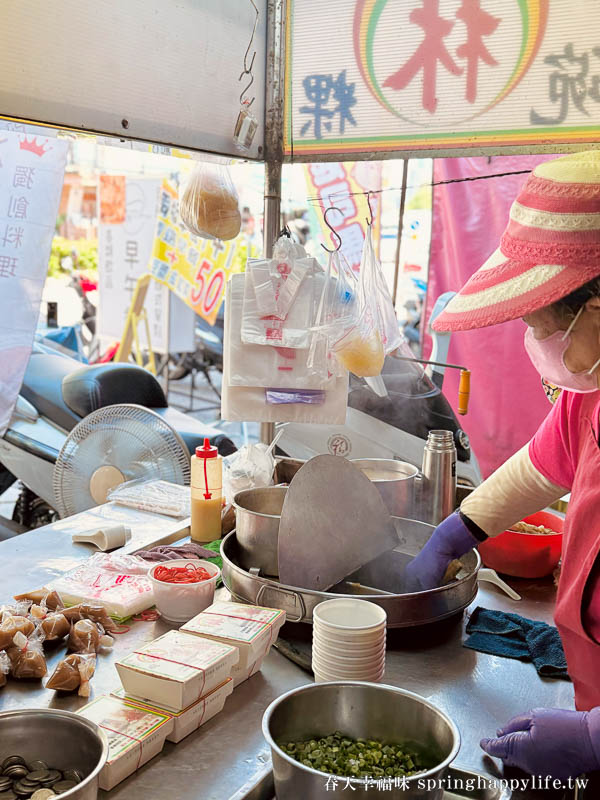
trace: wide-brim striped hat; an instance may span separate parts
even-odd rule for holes
[[[511,207],[509,222],[501,240],[500,246],[462,288],[432,324],[435,331],[451,331],[475,329],[516,319],[555,302],[600,274],[600,151],[588,151],[558,158],[538,165],[531,174]]]

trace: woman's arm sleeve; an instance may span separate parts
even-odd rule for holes
[[[540,510],[560,498],[567,492],[568,488],[553,483],[535,467],[530,456],[528,444],[515,454],[470,494],[461,504],[460,511],[475,523],[489,536],[496,536],[528,515]]]

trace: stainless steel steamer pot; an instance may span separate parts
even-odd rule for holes
[[[288,621],[312,623],[313,610],[319,603],[334,597],[348,597],[357,595],[338,592],[322,592],[284,585],[273,579],[250,573],[237,539],[234,530],[221,542],[221,553],[223,560],[222,577],[226,587],[237,601],[285,610]],[[388,628],[400,628],[432,623],[451,616],[463,610],[473,601],[477,593],[477,575],[481,562],[478,552],[474,550],[461,558],[464,568],[453,583],[431,590],[407,594],[377,594],[361,593],[360,597],[378,604],[386,611]],[[378,589],[386,590],[403,565],[415,554],[430,536],[434,526],[412,520],[400,520],[402,527],[401,543],[391,557],[388,553],[359,573],[358,577],[365,586],[374,586]]]
[[[388,685],[346,681],[306,685],[292,690],[275,700],[267,709],[263,718],[263,734],[271,749],[275,787],[278,800],[296,800],[302,798],[325,800],[330,797],[332,788],[325,774],[300,763],[282,751],[277,743],[327,736],[337,729],[354,738],[370,738],[391,742],[413,741],[425,747],[437,762],[434,767],[419,775],[407,779],[407,788],[392,784],[385,792],[374,782],[366,783],[364,779],[350,779],[357,798],[401,800],[441,800],[444,794],[441,781],[460,748],[460,737],[457,727],[444,713],[419,695]],[[346,779],[338,779],[338,788],[343,792]]]
[[[265,575],[278,576],[278,542],[281,513],[288,487],[266,487],[244,490],[237,493],[233,500],[236,516],[237,541],[244,554],[244,562],[249,567],[258,568]]]

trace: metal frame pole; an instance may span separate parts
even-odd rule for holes
[[[265,257],[271,257],[274,245],[280,230],[282,165],[283,157],[283,111],[285,68],[285,23],[286,5],[285,0],[267,0],[267,57],[266,82],[265,145],[265,182],[264,203],[263,248]],[[269,445],[274,438],[275,428],[274,423],[260,423],[260,441]]]
[[[399,267],[401,244],[403,229],[403,222],[405,207],[409,158],[403,159],[403,169],[402,184],[400,202],[396,250],[395,259],[395,267],[393,288],[393,292],[392,296],[393,300],[394,308],[396,307],[399,276]]]

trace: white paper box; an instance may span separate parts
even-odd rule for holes
[[[235,686],[259,670],[261,665],[285,620],[285,612],[281,610],[228,602],[217,602],[186,623],[180,630],[186,633],[210,639],[237,647],[240,654],[238,663],[231,672]]]
[[[128,695],[176,712],[183,710],[226,681],[239,658],[238,649],[231,645],[193,636],[179,631],[169,632],[117,662],[116,667],[124,689]]]
[[[101,789],[108,791],[149,761],[163,749],[165,739],[171,732],[174,726],[173,718],[166,713],[140,707],[111,696],[101,696],[76,712],[97,724],[104,730],[109,742],[109,753],[107,761],[100,774],[99,784]]]
[[[195,703],[179,712],[174,712],[152,705],[128,696],[122,688],[112,692],[114,696],[157,712],[172,715],[174,724],[173,730],[167,737],[167,741],[177,743],[196,730],[222,711],[227,697],[233,692],[234,683],[232,678],[228,678],[226,682],[211,691]]]

